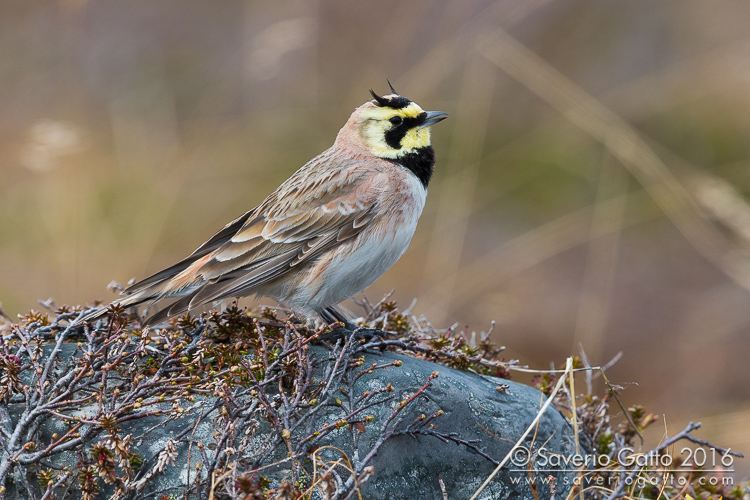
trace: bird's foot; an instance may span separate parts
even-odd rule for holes
[[[358,326],[348,321],[338,321],[330,325],[331,329],[323,333],[320,338],[324,340],[331,340],[348,339],[353,336],[354,339],[362,339],[369,342],[374,339],[380,339],[397,338],[398,336],[391,332],[387,332],[382,330]]]

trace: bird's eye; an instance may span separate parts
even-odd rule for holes
[[[401,117],[399,116],[395,116],[389,119],[390,123],[391,123],[396,126],[400,125],[403,121]]]

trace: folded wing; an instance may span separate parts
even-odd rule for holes
[[[147,320],[147,324],[154,324],[204,304],[233,297],[249,295],[259,286],[298,270],[312,262],[321,254],[357,236],[371,222],[376,203],[377,189],[375,180],[377,173],[353,166],[314,175],[315,182],[308,182],[304,167],[280,187],[259,206],[226,226],[183,261],[130,287],[127,291],[143,298],[137,302],[177,296],[181,298]]]

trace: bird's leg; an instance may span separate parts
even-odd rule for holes
[[[336,320],[326,309],[322,309],[324,310],[317,311],[319,316],[322,318],[325,323],[330,324],[335,323]]]
[[[344,324],[344,328],[350,331],[353,331],[358,328],[357,326],[352,323],[340,312],[332,306],[324,309],[324,312],[331,318],[333,318],[333,321],[330,321],[321,314],[324,320],[330,323],[338,321]]]
[[[326,323],[330,324],[338,321],[344,324],[344,328],[332,331],[331,334],[351,333],[355,333],[357,337],[370,340],[376,337],[384,338],[396,336],[393,333],[382,331],[378,329],[374,329],[363,327],[359,327],[351,322],[340,312],[332,306],[319,311],[319,314]]]

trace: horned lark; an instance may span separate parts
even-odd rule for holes
[[[380,96],[371,91],[372,99],[356,109],[338,134],[333,146],[307,163],[282,184],[259,205],[228,224],[185,259],[129,287],[125,292],[128,296],[115,302],[125,307],[169,299],[177,299],[146,320],[146,324],[157,324],[169,318],[224,299],[253,295],[270,297],[309,317],[316,312],[325,322],[343,321],[351,325],[335,306],[369,286],[396,262],[408,247],[424,205],[435,162],[429,127],[448,117],[444,112],[423,110],[420,106],[395,92],[391,86],[391,95]],[[82,319],[89,320],[103,315],[107,311],[98,311]]]

